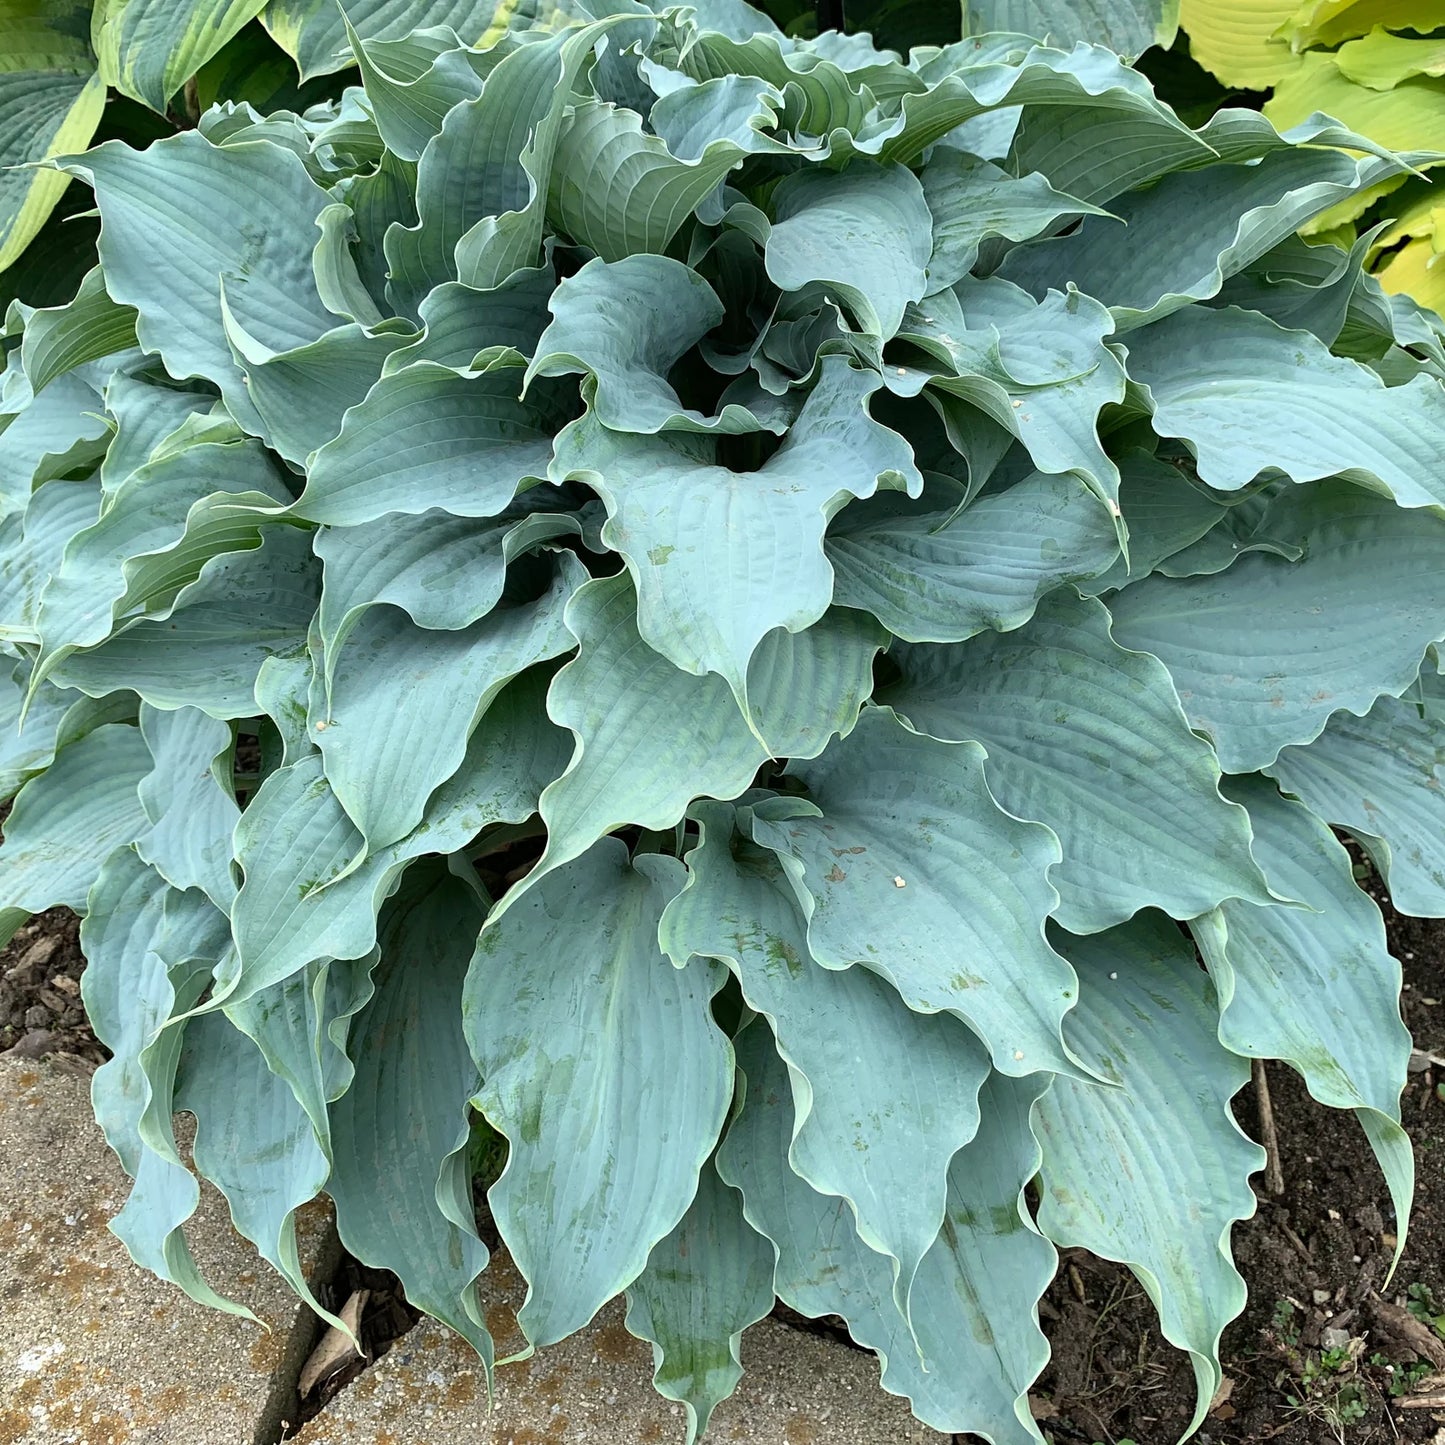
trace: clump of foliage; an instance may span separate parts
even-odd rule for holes
[[[1196,1367],[1200,1419],[1219,1382],[1218,1337],[1245,1299],[1228,1245],[1263,1157],[1230,1112],[1254,1057],[1287,1061],[1323,1103],[1354,1112],[1384,1170],[1404,1240],[1413,1170],[1397,1107],[1409,1050],[1381,922],[1331,824],[1359,838],[1403,911],[1444,916],[1440,641],[1445,638],[1445,343],[1432,318],[1361,273],[1360,256],[1291,239],[1318,212],[1406,170],[1407,163],[1321,117],[1284,136],[1256,111],[1227,109],[1191,130],[1113,52],[997,34],[897,57],[858,35],[794,40],[737,0],[668,7],[592,0],[596,18],[501,30],[474,48],[444,25],[358,45],[363,85],[298,113],[228,103],[142,150],[114,141],[55,162],[94,191],[99,261],[66,306],[9,308],[0,414],[0,627],[12,665],[4,695],[0,934],[56,904],[81,911],[87,1010],[113,1057],[94,1077],[96,1115],[136,1185],[113,1227],[137,1260],[219,1308],[180,1233],[198,1194],[171,1134],[174,1109],[196,1116],[195,1161],[263,1256],[305,1297],[293,1213],[324,1190],[346,1246],[493,1359],[475,1287],[488,1259],[473,1216],[472,1170],[486,1162],[490,1214],[530,1289],[519,1323],[536,1348],[568,1336],[620,1291],[693,1435],[739,1379],[747,1328],[775,1304],[842,1318],[921,1419],[941,1430],[1038,1441],[1026,1396],[1048,1357],[1035,1308],[1065,1244],[1128,1263]]]
[[[1315,111],[1324,111],[1385,147],[1434,151],[1420,158],[1421,168],[1445,162],[1445,11],[1428,0],[1182,0],[1182,20],[1193,56],[1227,86],[1271,91],[1263,110],[1280,127],[1294,125]],[[1445,194],[1424,175],[1392,177],[1317,218],[1310,228],[1348,244],[1362,237],[1373,269],[1388,292],[1406,294],[1439,312],[1445,312]]]

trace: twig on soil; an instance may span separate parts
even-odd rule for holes
[[[1264,1061],[1256,1058],[1252,1063],[1252,1076],[1255,1088],[1262,1143],[1266,1153],[1264,1179],[1266,1190],[1277,1197],[1285,1192],[1285,1184],[1280,1160],[1278,1139]]]

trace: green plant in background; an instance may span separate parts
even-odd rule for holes
[[[739,1379],[747,1327],[774,1306],[842,1317],[920,1419],[942,1430],[1038,1442],[1026,1395],[1048,1357],[1035,1308],[1065,1244],[1128,1263],[1195,1364],[1199,1421],[1219,1383],[1218,1338],[1246,1296],[1228,1247],[1263,1156],[1230,1113],[1254,1057],[1286,1060],[1323,1103],[1354,1112],[1381,1164],[1405,1240],[1413,1167],[1397,1109],[1410,1049],[1380,918],[1329,825],[1357,835],[1403,911],[1444,916],[1441,687],[1433,645],[1445,639],[1445,346],[1438,320],[1361,273],[1362,254],[1292,239],[1315,215],[1406,171],[1409,162],[1320,117],[1284,135],[1254,110],[1223,109],[1196,132],[1107,48],[1056,49],[1005,33],[896,56],[855,35],[792,39],[738,0],[670,7],[590,0],[591,16],[512,16],[467,46],[448,22],[359,46],[361,84],[297,112],[228,102],[142,149],[115,141],[53,162],[91,191],[102,221],[96,263],[66,305],[9,307],[0,420],[0,630],[12,665],[4,695],[0,935],[57,904],[82,912],[87,1011],[113,1057],[94,1077],[96,1114],[136,1185],[113,1227],[137,1260],[218,1308],[180,1233],[198,1198],[170,1128],[176,1108],[196,1115],[195,1159],[260,1252],[304,1297],[293,1211],[324,1190],[346,1246],[493,1359],[474,1285],[488,1261],[473,1218],[473,1170],[529,1292],[519,1323],[539,1349],[575,1331],[620,1292],[693,1436]]]

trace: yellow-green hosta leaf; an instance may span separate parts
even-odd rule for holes
[[[1386,292],[1408,296],[1423,305],[1445,315],[1445,257],[1433,238],[1413,238],[1386,259],[1375,273]],[[1445,206],[1436,213],[1445,219]]]
[[[1242,1134],[1229,1103],[1250,1076],[1247,1062],[1221,1045],[1217,1037],[1218,1007],[1214,989],[1199,969],[1186,936],[1160,914],[1147,912],[1119,928],[1087,938],[1050,933],[1079,971],[1080,1002],[1065,1024],[1074,1047],[1110,1084],[1059,1078],[1034,1107],[1033,1120],[1042,1150],[1039,1225],[1059,1246],[1080,1246],[1131,1267],[1158,1310],[1164,1337],[1190,1353],[1198,1388],[1192,1428],[1198,1428],[1220,1384],[1219,1334],[1245,1305],[1246,1287],[1230,1258],[1229,1237],[1234,1223],[1255,1213],[1255,1198],[1247,1179],[1264,1166],[1264,1151]]]
[[[34,238],[69,184],[69,177],[53,170],[12,169],[85,148],[100,121],[105,101],[105,87],[85,38],[89,7],[74,0],[38,5],[22,0],[0,2],[0,272],[12,265]]]
[[[1388,90],[1377,90],[1353,82],[1341,71],[1335,54],[1311,51],[1299,56],[1299,65],[1280,81],[1273,95],[1264,105],[1264,114],[1282,129],[1299,123],[1315,112],[1325,112],[1378,144],[1398,152],[1439,148],[1438,139],[1445,131],[1445,87],[1430,77],[1407,78]]]
[[[1343,76],[1354,83],[1371,89],[1385,91],[1414,76],[1445,77],[1445,40],[1415,39],[1391,34],[1382,27],[1376,27],[1368,35],[1342,46],[1335,56],[1336,65]]]
[[[96,0],[91,18],[91,35],[103,82],[162,113],[182,86],[265,6],[265,0]]]
[[[1365,35],[1378,26],[1394,31],[1413,31],[1423,34],[1438,28],[1439,12],[1434,0],[1304,0],[1286,26],[1287,36],[1296,49],[1311,47],[1332,48],[1344,40]]]
[[[1191,56],[1227,85],[1258,91],[1279,84],[1302,64],[1280,32],[1293,17],[1300,0],[1181,0],[1179,22],[1188,36]],[[1332,107],[1323,104],[1312,108],[1335,113]]]

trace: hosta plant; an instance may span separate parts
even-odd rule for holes
[[[94,1077],[96,1115],[136,1186],[112,1226],[138,1261],[216,1306],[180,1232],[198,1196],[172,1135],[173,1110],[196,1116],[195,1166],[227,1195],[237,1226],[306,1299],[293,1213],[324,1191],[345,1244],[493,1361],[476,1285],[489,1260],[474,1218],[472,1160],[506,1154],[483,1183],[490,1216],[529,1287],[519,1322],[535,1348],[568,1336],[619,1293],[692,1437],[739,1379],[748,1327],[774,1306],[841,1317],[923,1422],[1001,1442],[1040,1440],[1026,1399],[1049,1354],[1035,1308],[1066,1245],[1128,1263],[1198,1375],[1198,1421],[1219,1383],[1218,1337],[1245,1299],[1228,1247],[1263,1156],[1231,1114],[1253,1058],[1286,1061],[1323,1103],[1353,1112],[1384,1171],[1403,1242],[1413,1171],[1397,1108],[1409,1050],[1380,919],[1332,826],[1358,838],[1402,911],[1445,916],[1445,737],[1435,645],[1445,638],[1445,348],[1427,313],[1382,293],[1351,254],[1292,240],[1310,217],[1411,164],[1320,117],[1284,135],[1255,111],[1227,109],[1192,131],[1113,52],[996,34],[899,58],[858,35],[792,40],[743,4],[594,3],[594,15],[464,46],[446,25],[360,46],[362,85],[300,115],[226,105],[140,151],[115,142],[55,162],[94,191],[99,258],[69,305],[9,310],[0,456],[6,794],[0,933],[57,904],[81,912],[87,1010],[113,1056]]]

